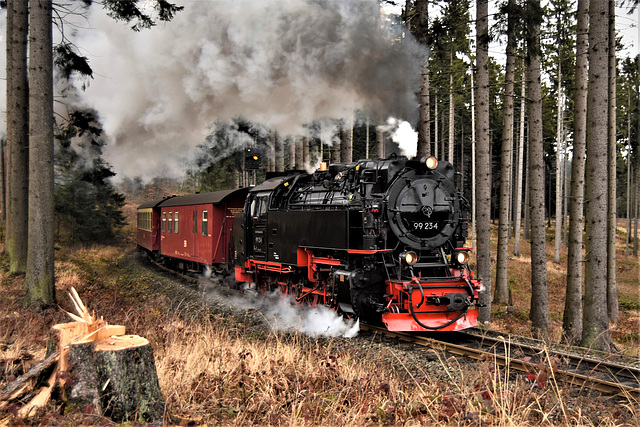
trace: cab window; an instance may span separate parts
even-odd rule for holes
[[[251,202],[250,209],[251,214],[252,218],[256,219],[265,217],[268,209],[268,195],[264,195],[262,196],[258,196]]]

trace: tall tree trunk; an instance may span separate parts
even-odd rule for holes
[[[631,191],[631,183],[633,182],[631,178],[631,145],[629,145],[629,150],[627,153],[627,242],[624,249],[624,257],[627,258],[629,257],[629,245],[631,242],[631,198],[632,200]]]
[[[627,258],[629,254],[629,250],[631,233],[631,188],[632,179],[631,175],[632,171],[631,164],[632,155],[631,148],[631,98],[631,92],[629,89],[628,93],[627,116],[627,176],[626,215],[627,222],[626,233],[625,258]]]
[[[527,134],[525,165],[526,164],[525,168],[524,199],[524,208],[523,206],[524,213],[523,234],[523,238],[528,241],[531,241],[531,229],[530,206],[530,191],[529,178],[530,180],[529,171],[529,164],[531,156],[530,147],[529,140],[530,142],[530,127]]]
[[[488,58],[488,0],[477,0],[476,38],[477,48],[476,60],[477,64],[477,76],[476,80],[478,85],[476,94],[477,106],[476,134],[477,138],[477,174],[476,194],[477,208],[477,240],[478,244],[477,253],[478,274],[484,285],[484,291],[480,293],[480,304],[484,304],[479,313],[479,320],[483,322],[490,322],[492,288],[491,284],[490,219],[491,211],[490,207],[491,199],[491,155],[489,139],[489,81]]]
[[[270,132],[268,135],[268,149],[269,154],[267,160],[267,171],[270,172],[274,172],[275,170],[275,134],[276,136],[275,132]]]
[[[289,170],[294,170],[296,167],[296,142],[295,138],[291,138],[290,140],[289,138]]]
[[[568,253],[566,294],[563,321],[563,340],[571,345],[578,344],[582,336],[583,308],[582,298],[583,294],[582,279],[583,262],[582,251],[584,220],[583,213],[584,203],[585,161],[587,118],[588,72],[588,58],[589,42],[588,38],[589,20],[589,0],[578,0],[577,23],[576,65],[574,105],[574,129],[573,156],[571,172],[571,176]]]
[[[421,158],[430,154],[430,102],[429,57],[427,56],[423,61],[419,94],[419,119],[418,138],[417,157]],[[428,0],[415,0],[417,23],[416,28],[414,31],[418,39],[424,46],[429,47],[428,28]]]
[[[29,161],[29,225],[27,271],[25,281],[27,305],[49,305],[55,303],[54,260],[54,213],[53,192],[54,188],[53,173],[53,73],[52,50],[52,0],[37,0],[30,3],[30,35],[29,39],[30,53],[29,76],[29,128],[30,138]]]
[[[5,193],[6,185],[5,162],[5,140],[3,137],[0,141],[0,221],[4,225],[6,218],[6,191]]]
[[[368,159],[370,158],[370,120],[368,116],[367,116],[365,124],[365,158]]]
[[[444,134],[446,127],[446,120],[449,116],[443,111],[441,115],[440,116],[440,129],[441,129],[440,133],[440,137],[441,145],[440,143],[441,156],[446,159],[447,154],[448,156],[448,152],[446,149],[446,144],[447,140],[444,136]]]
[[[639,217],[640,195],[640,167],[636,166],[636,171],[635,202],[635,211],[634,218],[635,216],[633,238],[634,242],[633,249],[633,256],[638,258],[638,229]]]
[[[472,136],[472,169],[471,173],[472,181],[472,229],[471,233],[472,239],[472,249],[475,253],[477,244],[476,227],[476,125],[475,123],[476,115],[474,79],[473,67],[470,74],[471,84],[471,104]]]
[[[330,163],[341,163],[341,131],[339,123],[335,129],[336,135],[332,138],[332,142],[330,154]]]
[[[586,170],[587,184],[586,189],[586,269],[582,345],[586,347],[594,346],[595,348],[608,350],[611,343],[608,328],[607,293],[607,168],[603,168],[608,159],[608,126],[607,122],[608,112],[608,52],[609,0],[591,0],[589,11],[590,20],[589,33],[589,75]]]
[[[295,170],[304,170],[305,165],[304,160],[304,151],[303,147],[304,143],[304,137],[295,137]]]
[[[449,116],[448,139],[448,160],[451,164],[455,164],[454,157],[454,148],[455,140],[454,136],[455,124],[455,109],[453,93],[453,52],[451,55],[450,65],[451,71],[449,82]]]
[[[439,117],[438,108],[439,102],[437,92],[435,96],[434,111],[434,154],[436,158],[439,158],[439,153],[441,152],[439,149],[439,121],[438,123]]]
[[[386,157],[385,143],[385,140],[383,132],[380,126],[376,126],[376,141],[377,145],[378,157],[380,159],[382,159]]]
[[[277,134],[274,135],[275,141],[274,143],[275,147],[275,172],[284,172],[285,168],[284,157],[284,140]]]
[[[609,58],[608,66],[609,74],[608,83],[609,91],[608,114],[608,185],[608,209],[607,256],[607,301],[608,317],[611,322],[617,322],[619,315],[617,286],[616,281],[616,243],[617,221],[616,190],[617,137],[616,104],[616,63],[615,0],[609,0]]]
[[[8,186],[7,205],[8,209],[6,242],[5,247],[10,258],[10,273],[19,274],[26,272],[28,248],[28,214],[29,202],[28,198],[29,148],[29,132],[28,128],[29,102],[27,71],[28,6],[28,2],[24,0],[8,0],[7,5],[7,78],[7,132],[8,154]]]
[[[525,134],[525,101],[526,97],[525,70],[524,62],[523,61],[522,74],[520,112],[520,130],[519,135],[518,158],[516,185],[515,219],[514,232],[515,237],[514,248],[514,255],[520,257],[520,243],[522,208],[522,194],[523,178]]]
[[[568,223],[569,219],[568,216],[569,209],[568,205],[569,203],[569,199],[568,194],[570,186],[570,179],[568,154],[567,137],[567,133],[566,124],[564,124],[563,127],[564,154],[563,171],[564,189],[563,194],[564,194],[563,201],[563,239],[564,247],[567,248],[568,246]],[[566,97],[565,102],[566,104]]]
[[[344,125],[341,131],[341,158],[342,162],[348,163],[352,162],[353,152],[353,133],[354,119],[353,112],[350,118]]]
[[[562,136],[563,122],[563,110],[564,110],[562,77],[561,49],[558,50],[558,72],[557,117],[556,152],[556,184],[555,217],[554,262],[560,264],[560,254],[562,223],[563,180],[562,170],[564,145]]]
[[[545,230],[545,187],[543,151],[542,99],[540,73],[541,69],[540,33],[540,23],[534,24],[533,37],[527,47],[529,63],[528,72],[529,101],[528,106],[529,128],[529,146],[530,154],[528,162],[529,166],[530,217],[531,223],[531,281],[532,289],[530,315],[533,329],[538,337],[546,337],[548,333],[548,302]],[[529,0],[533,11],[540,10],[539,0]]]
[[[501,304],[508,304],[508,281],[507,273],[509,229],[509,217],[511,193],[511,185],[512,153],[514,129],[514,84],[516,52],[515,26],[516,22],[514,14],[515,0],[509,0],[508,4],[507,53],[505,81],[505,90],[503,98],[503,124],[501,158],[500,193],[499,230],[497,249],[496,281],[494,299],[494,303]]]
[[[310,156],[309,138],[303,136],[302,141],[302,148],[303,164],[305,168],[311,165]]]

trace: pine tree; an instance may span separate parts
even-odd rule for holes
[[[29,98],[27,72],[28,5],[28,1],[20,0],[7,0],[7,109],[8,179],[6,206],[8,211],[7,219],[6,250],[10,259],[10,272],[14,274],[26,273],[27,264],[28,220],[28,178],[29,164],[28,107]]]
[[[29,74],[29,204],[28,244],[27,270],[25,280],[26,300],[28,305],[49,305],[55,303],[54,262],[54,208],[53,194],[54,190],[53,169],[54,150],[53,145],[53,80],[52,37],[52,0],[41,0],[30,4],[30,26],[29,47],[30,51]]]
[[[430,124],[431,120],[430,113],[430,66],[429,62],[430,58],[426,57],[422,65],[420,88],[418,96],[420,105],[419,114],[418,144],[417,153],[418,157],[426,156],[430,154],[431,150],[430,146],[431,132]],[[425,46],[430,47],[431,41],[431,37],[429,32],[428,9],[429,2],[426,0],[415,0],[415,14],[416,24],[410,27],[417,40]],[[408,17],[409,6],[410,2],[407,0],[406,5],[405,13]]]
[[[522,70],[520,108],[520,130],[518,144],[518,156],[516,180],[515,191],[516,196],[514,222],[514,233],[515,237],[514,246],[514,256],[520,256],[520,247],[522,208],[522,203],[523,199],[522,192],[523,182],[525,134],[525,106],[526,94],[525,71],[525,67],[523,62]]]
[[[611,343],[608,328],[607,297],[607,168],[601,166],[607,164],[607,151],[608,129],[607,123],[609,87],[608,83],[609,19],[609,0],[591,0],[589,10],[589,78],[588,101],[586,173],[587,180],[586,190],[586,269],[583,326],[581,345],[600,349],[609,350]]]
[[[480,296],[480,303],[484,305],[480,310],[479,321],[486,322],[490,321],[491,307],[491,257],[490,248],[491,182],[491,156],[489,140],[489,74],[488,45],[489,41],[488,26],[488,0],[477,0],[477,8],[476,31],[477,36],[476,73],[477,90],[476,95],[477,117],[476,121],[477,151],[476,157],[477,163],[476,194],[477,210],[477,240],[478,244],[477,253],[478,274],[483,283],[485,289]]]
[[[618,305],[618,296],[616,278],[616,242],[617,220],[616,186],[617,138],[616,101],[616,82],[617,66],[616,57],[615,0],[609,0],[609,24],[608,28],[609,34],[608,79],[609,100],[608,105],[608,178],[608,194],[607,235],[607,304],[609,321],[616,322],[619,316]]]
[[[530,315],[533,329],[537,336],[544,337],[548,334],[548,318],[549,314],[548,301],[546,258],[544,172],[542,107],[541,78],[540,22],[542,21],[542,12],[539,0],[529,0],[527,3],[529,11],[530,21],[529,35],[527,41],[528,77],[529,99],[528,106],[529,128],[529,156],[528,161],[529,169],[528,178],[530,198],[531,242],[531,281],[532,289]]]
[[[124,205],[124,196],[116,191],[110,181],[115,174],[101,157],[105,143],[102,139],[102,129],[97,119],[96,113],[92,111],[73,111],[69,116],[65,126],[56,133],[54,210],[55,209],[58,241],[66,238],[72,243],[80,242],[85,244],[109,241],[115,237],[116,233],[124,224],[124,217],[121,209]],[[137,182],[137,188],[141,191],[141,183]]]
[[[570,344],[578,344],[582,333],[582,322],[583,312],[582,297],[583,293],[582,282],[582,249],[584,220],[583,216],[584,198],[586,134],[587,126],[588,62],[588,17],[589,0],[578,0],[577,20],[578,18],[576,54],[576,88],[574,96],[574,128],[573,155],[571,173],[569,228],[566,295],[563,319],[563,330],[564,340]]]
[[[511,193],[511,173],[513,158],[514,115],[514,90],[516,47],[516,4],[515,0],[509,0],[507,7],[507,39],[507,56],[504,99],[503,104],[503,119],[500,188],[500,201],[499,228],[496,275],[494,302],[500,304],[506,304],[508,300],[507,265],[508,253],[509,225],[509,217]]]

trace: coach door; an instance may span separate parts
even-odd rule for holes
[[[249,229],[250,232],[251,250],[255,259],[266,260],[268,239],[267,230],[267,218],[269,193],[257,193],[254,197],[250,204]]]
[[[190,232],[185,230],[188,234],[190,241],[189,249],[191,258],[196,258],[199,256],[198,243],[198,211],[199,210],[195,209],[190,212],[190,218],[185,218],[185,223],[188,219],[191,223],[191,228]]]

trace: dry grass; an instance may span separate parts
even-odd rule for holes
[[[293,425],[360,425],[383,424],[410,425],[592,425],[618,425],[624,422],[640,423],[639,403],[631,401],[628,409],[609,406],[584,396],[572,396],[570,388],[558,385],[551,369],[547,381],[528,379],[526,375],[509,371],[490,360],[473,365],[458,365],[456,359],[445,359],[441,356],[426,369],[407,368],[398,357],[396,366],[382,364],[376,358],[354,355],[350,346],[340,348],[340,342],[320,343],[301,336],[271,335],[262,340],[248,340],[242,330],[217,327],[217,319],[203,324],[174,324],[169,327],[165,345],[156,356],[161,385],[165,393],[169,412],[184,419],[200,423],[225,425],[266,424]]]
[[[266,332],[246,319],[257,317],[256,312],[236,319],[204,311],[198,302],[177,301],[175,297],[162,293],[159,278],[145,270],[138,270],[123,247],[96,247],[89,248],[64,248],[56,252],[56,269],[59,304],[64,309],[70,309],[64,290],[74,285],[89,306],[112,323],[127,325],[128,332],[146,336],[152,342],[161,386],[166,401],[167,423],[223,425],[367,425],[382,424],[405,425],[640,425],[640,403],[629,398],[614,402],[555,381],[552,362],[548,361],[530,375],[510,371],[491,360],[469,363],[431,351],[429,358],[391,346],[380,349],[366,340],[322,339]],[[5,386],[10,375],[20,375],[31,363],[20,358],[23,353],[33,354],[35,360],[42,358],[50,326],[68,319],[57,309],[34,312],[21,308],[21,279],[7,275],[6,259],[0,259],[0,367],[0,389]],[[529,295],[528,244],[523,241],[523,255],[509,260],[510,278],[516,309],[515,315],[496,307],[493,327],[525,334],[529,331],[528,313]],[[549,263],[552,326],[556,332],[560,326],[564,291],[562,266]],[[621,295],[631,295],[629,304],[633,305],[633,291],[639,288],[633,280],[638,271],[637,261],[630,260],[619,275]],[[99,422],[82,414],[69,413],[56,419],[57,424],[64,425]],[[630,328],[638,318],[630,309],[615,328]],[[637,329],[627,329],[628,337],[616,336],[618,341],[637,347]],[[64,413],[64,406],[52,406],[40,421],[53,419],[51,413]],[[20,366],[9,362],[20,359]]]

